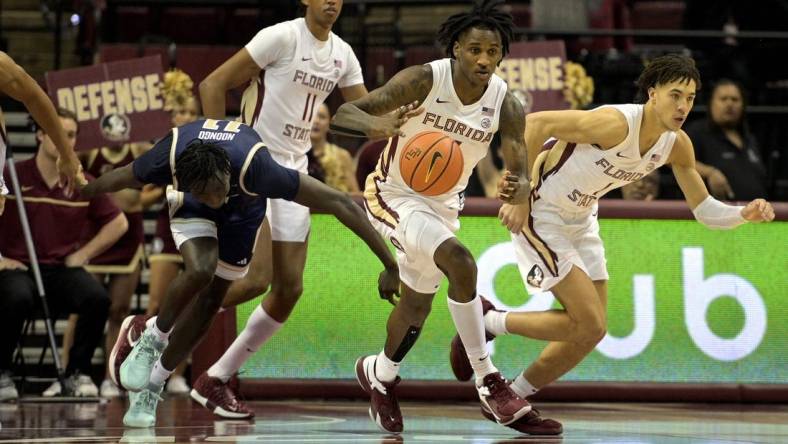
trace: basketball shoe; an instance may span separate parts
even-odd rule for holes
[[[207,373],[203,373],[195,382],[190,394],[192,399],[217,415],[224,418],[237,419],[245,419],[254,417],[254,412],[238,399],[232,385],[233,377],[227,382],[223,382],[220,378],[210,377]]]
[[[506,425],[506,426],[524,434],[533,435],[560,435],[563,430],[561,422],[550,419],[542,418],[538,410],[533,409],[522,417]],[[482,404],[481,411],[482,415],[490,421],[497,422],[495,416]]]
[[[128,357],[135,345],[139,342],[142,335],[146,328],[146,316],[140,315],[132,315],[126,317],[123,322],[120,329],[108,361],[108,367],[110,378],[117,387],[128,390],[121,383],[120,372],[120,368],[123,363]]]
[[[131,427],[138,427],[142,428],[155,426],[157,405],[161,398],[161,393],[164,386],[154,386],[148,383],[143,389],[137,392],[129,392],[129,408],[123,418],[124,425]]]
[[[138,343],[134,346],[126,359],[121,363],[119,373],[120,381],[124,388],[130,391],[140,391],[148,385],[151,371],[155,363],[160,357],[168,343],[160,341],[152,331],[146,329],[139,339]]]
[[[508,425],[524,416],[531,411],[531,407],[529,403],[514,392],[509,386],[508,382],[503,378],[499,372],[495,372],[487,375],[483,378],[482,384],[476,386],[482,407],[490,412],[498,423],[504,425]]]
[[[398,376],[393,382],[384,382],[379,380],[375,375],[375,368],[376,354],[358,358],[355,365],[356,375],[357,381],[365,392],[370,395],[371,404],[369,410],[370,418],[384,431],[391,433],[401,433],[403,430],[403,419],[395,392],[397,384],[401,381]]]

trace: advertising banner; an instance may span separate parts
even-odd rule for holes
[[[524,42],[518,42],[510,44],[510,53],[501,63],[496,73],[506,81],[510,90],[523,103],[526,113],[548,110],[557,110],[569,108],[569,104],[564,97],[564,65],[566,61],[566,54],[564,42],[560,40],[554,41]]]
[[[49,94],[54,103],[75,113],[79,124],[79,132],[75,149],[80,150],[151,140],[163,136],[171,127],[170,115],[164,109],[164,102],[161,96],[160,85],[163,78],[161,59],[159,55],[46,73],[46,83]]]
[[[610,277],[608,303],[608,334],[592,353],[562,380],[573,381],[788,383],[788,248],[788,222],[743,226],[731,231],[712,231],[692,220],[604,219],[600,221]],[[392,306],[378,297],[376,284],[381,265],[363,243],[329,215],[313,215],[303,296],[284,328],[247,362],[241,373],[243,378],[354,378],[353,365],[356,357],[381,351],[385,338],[385,323]],[[509,310],[543,310],[560,307],[550,293],[528,295],[519,273],[508,235],[495,217],[463,216],[458,236],[478,261],[478,292]],[[419,339],[400,368],[404,379],[443,380],[454,379],[448,361],[450,340],[456,332],[447,309],[445,280]],[[493,360],[510,379],[536,358],[546,343],[517,336],[505,336],[494,341]],[[238,308],[238,330],[242,328],[259,299]]]

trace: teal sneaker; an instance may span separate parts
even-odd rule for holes
[[[157,404],[162,399],[160,395],[164,386],[159,386],[148,385],[144,389],[137,393],[129,392],[129,408],[124,416],[123,421],[124,425],[130,427],[138,427],[142,428],[155,426]]]
[[[120,379],[123,386],[129,391],[140,391],[148,385],[150,374],[155,363],[159,358],[167,344],[166,342],[162,342],[150,331],[146,330],[120,367]]]

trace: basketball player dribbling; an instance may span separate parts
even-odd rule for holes
[[[312,121],[319,107],[337,86],[345,100],[354,100],[366,94],[360,65],[350,46],[330,30],[341,12],[343,0],[301,0],[306,16],[263,29],[243,48],[207,77],[199,87],[205,117],[219,119],[225,116],[225,95],[227,91],[253,79],[245,93],[242,108],[242,120],[255,129],[267,145],[274,160],[281,165],[306,173]],[[263,294],[271,286],[270,291],[250,316],[244,329],[220,359],[196,380],[191,394],[192,398],[222,417],[245,418],[253,416],[253,412],[237,399],[228,382],[248,358],[279,330],[290,315],[302,292],[310,221],[309,209],[294,202],[272,199],[257,239],[248,275],[232,284],[222,306],[230,307]]]
[[[608,105],[589,111],[547,111],[527,115],[525,133],[531,177],[529,201],[523,204],[503,204],[499,216],[511,232],[520,270],[527,285],[552,292],[564,308],[542,312],[502,312],[485,300],[485,326],[489,337],[514,334],[549,342],[538,358],[513,381],[511,387],[526,398],[575,367],[606,335],[607,280],[606,262],[597,219],[597,201],[608,191],[638,180],[663,164],[669,164],[690,208],[698,221],[712,229],[730,229],[747,222],[768,222],[774,219],[773,207],[763,199],[757,199],[744,206],[727,205],[712,198],[696,170],[692,143],[681,127],[692,107],[701,80],[693,59],[680,55],[667,55],[653,59],[637,81],[641,96],[648,98],[645,104]],[[452,343],[451,363],[457,379],[470,380],[472,370],[462,350],[462,344],[456,336]],[[500,197],[506,202],[521,185],[505,175],[499,184]]]
[[[487,154],[493,134],[500,129],[506,166],[525,181],[524,111],[518,100],[508,93],[506,83],[493,72],[507,52],[513,24],[509,14],[498,9],[501,1],[481,1],[469,11],[452,16],[441,26],[438,37],[450,58],[408,68],[395,75],[387,84],[364,97],[340,107],[332,123],[334,132],[370,134],[384,114],[410,103],[420,102],[427,112],[409,119],[401,128],[402,135],[392,137],[381,156],[376,170],[368,176],[365,189],[365,205],[368,217],[379,232],[397,248],[402,295],[388,319],[386,347],[378,354],[359,358],[356,363],[357,380],[371,399],[370,416],[384,432],[398,433],[403,430],[403,421],[396,394],[399,366],[419,335],[443,276],[448,276],[449,310],[472,364],[482,408],[502,424],[511,424],[527,417],[536,422],[553,423],[534,416],[528,403],[512,391],[493,364],[486,350],[480,298],[476,294],[476,265],[470,251],[454,236],[459,227],[458,213],[463,205],[463,192],[475,164]],[[424,132],[437,132],[450,140],[451,150],[458,143],[465,163],[446,192],[433,196],[426,189],[420,194],[408,186],[414,173],[402,171],[401,162],[408,163],[403,153],[424,139],[440,144],[443,137],[432,137]],[[454,152],[445,151],[448,155],[422,159],[438,170]],[[428,146],[418,145],[413,153],[426,150]],[[515,191],[513,199],[524,198]]]

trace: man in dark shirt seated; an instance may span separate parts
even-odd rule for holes
[[[690,137],[696,150],[696,169],[708,184],[710,193],[719,199],[733,199],[747,201],[768,195],[766,188],[767,176],[756,139],[748,130],[745,119],[745,107],[742,91],[738,84],[730,80],[724,79],[716,83],[711,92],[708,118],[693,122],[687,126],[686,132]]]
[[[82,267],[91,259],[116,242],[127,229],[127,219],[106,195],[87,200],[76,193],[68,194],[67,189],[60,186],[57,166],[58,152],[51,138],[40,130],[36,133],[40,148],[35,157],[17,164],[18,178],[42,274],[43,283],[51,313],[78,313],[79,317],[66,371],[67,381],[75,396],[98,396],[98,391],[90,376],[92,355],[102,340],[110,303],[109,297],[101,284]],[[9,193],[5,211],[0,217],[0,330],[0,401],[16,399],[18,394],[11,378],[12,355],[18,344],[24,322],[30,315],[38,296],[13,191]],[[76,140],[77,130],[76,116],[66,110],[58,110],[60,120],[72,150]],[[95,236],[84,244],[80,243],[84,226],[90,221],[101,227]],[[11,187],[10,174],[6,168],[4,181]]]

